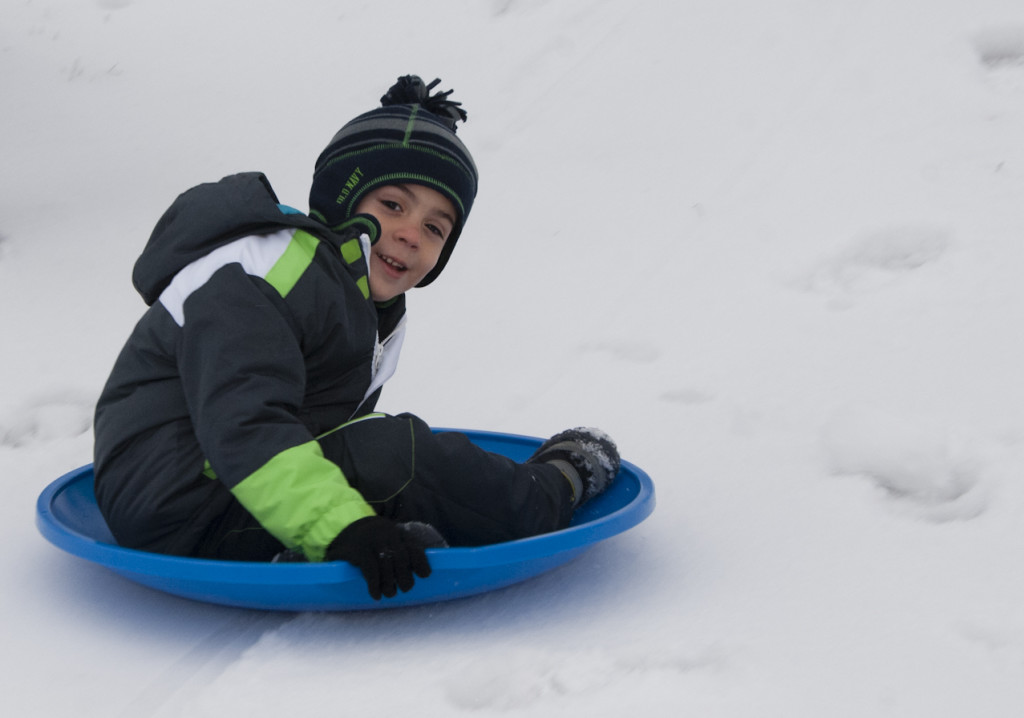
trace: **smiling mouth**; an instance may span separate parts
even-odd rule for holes
[[[377,254],[377,257],[383,262],[394,270],[402,272],[406,271],[408,267],[400,262],[389,256],[381,254]]]

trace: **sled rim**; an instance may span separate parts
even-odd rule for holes
[[[68,472],[47,486],[37,500],[36,521],[39,531],[51,543],[70,554],[102,566],[129,579],[172,594],[203,601],[270,610],[340,610],[395,607],[462,597],[510,585],[561,565],[600,542],[625,531],[646,519],[655,509],[654,483],[642,469],[624,460],[619,474],[607,491],[584,506],[570,527],[555,532],[482,547],[427,549],[433,573],[429,579],[419,579],[411,591],[380,602],[369,600],[360,572],[346,562],[275,564],[168,556],[117,546],[102,521],[92,490],[93,469],[90,463]],[[460,430],[476,443],[519,460],[528,457],[543,440],[514,434]]]

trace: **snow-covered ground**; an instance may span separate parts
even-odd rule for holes
[[[400,1],[3,0],[0,11],[0,322],[0,458],[3,567],[0,709],[7,716],[519,715],[550,716],[684,715],[726,717],[1020,716],[1024,700],[1024,239],[1024,7],[1019,0],[690,0],[684,2]],[[441,282],[410,297],[412,323],[400,371],[385,393],[383,409],[415,411],[434,424],[543,435],[580,423],[603,426],[657,483],[658,508],[649,520],[553,573],[493,594],[420,608],[356,614],[266,614],[188,602],[140,587],[52,548],[33,528],[34,498],[55,477],[91,459],[91,406],[142,304],[129,282],[131,265],[161,211],[185,187],[245,169],[266,171],[283,201],[303,208],[314,159],[341,122],[372,106],[396,76],[441,77],[471,114],[460,134],[479,160],[482,188],[466,233]]]

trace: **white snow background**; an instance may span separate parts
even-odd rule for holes
[[[403,1],[3,0],[0,11],[0,463],[2,556],[0,710],[5,716],[570,716],[674,715],[722,717],[1020,716],[1024,710],[1024,18],[1021,0],[685,0],[681,2]],[[413,410],[433,424],[545,436],[578,423],[602,427],[656,483],[659,505],[649,520],[540,578],[479,597],[415,608],[350,614],[265,614],[191,602],[138,586],[50,546],[34,528],[35,497],[56,477],[91,460],[91,409],[116,354],[144,306],[130,285],[130,269],[157,218],[180,191],[240,170],[265,170],[283,201],[304,208],[314,159],[342,123],[371,107],[398,75],[439,76],[470,113],[459,134],[474,152],[482,175],[480,194],[454,259],[436,285],[410,295],[411,326],[402,363],[381,404],[387,411]]]

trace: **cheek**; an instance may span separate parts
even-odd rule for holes
[[[436,265],[442,254],[444,249],[444,243],[439,244],[432,248],[431,257],[430,267],[431,269]]]

